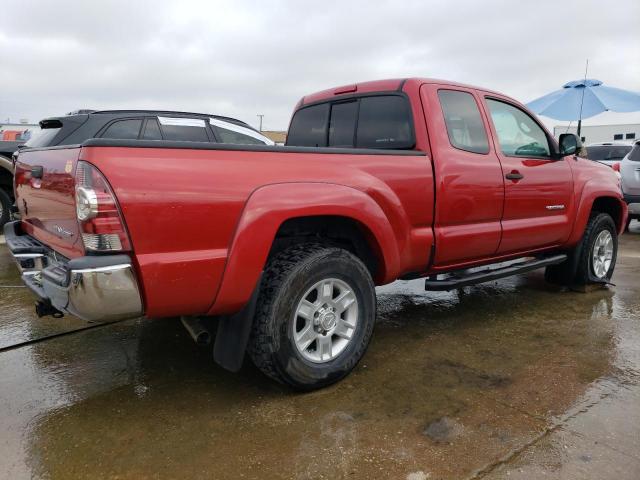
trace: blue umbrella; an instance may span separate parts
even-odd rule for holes
[[[580,136],[581,120],[609,110],[617,112],[630,112],[640,110],[640,94],[612,87],[604,86],[602,81],[593,79],[583,79],[566,83],[562,88],[530,102],[526,105],[535,113],[559,120],[570,121],[578,120],[578,134]]]

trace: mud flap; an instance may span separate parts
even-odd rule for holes
[[[219,318],[218,326],[213,353],[215,362],[227,370],[234,372],[239,371],[242,366],[246,350],[252,327],[257,301],[259,294],[262,276],[260,276],[252,295],[243,309],[233,315],[223,316]]]

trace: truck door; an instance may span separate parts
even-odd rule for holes
[[[501,167],[490,138],[487,118],[481,112],[479,105],[480,98],[470,89],[434,84],[422,84],[421,94],[431,145],[436,193],[434,229],[436,248],[434,262],[435,267],[459,264],[490,256],[497,251],[501,236],[501,224],[504,196],[504,182]]]
[[[571,169],[566,159],[556,159],[552,157],[553,147],[547,133],[533,117],[519,107],[501,98],[485,97],[484,102],[492,123],[491,127],[497,152],[505,179],[505,192],[504,213],[502,219],[502,239],[497,253],[505,254],[561,244],[568,239],[571,232],[574,205],[573,200],[573,182]]]

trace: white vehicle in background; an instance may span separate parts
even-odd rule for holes
[[[601,143],[593,143],[586,146],[587,154],[588,159],[609,165],[614,168],[614,164],[618,163],[630,152],[633,147],[633,142],[603,142]]]
[[[626,154],[620,163],[619,168],[622,181],[622,189],[625,200],[629,208],[629,212],[627,228],[632,219],[640,220],[640,141],[637,141],[628,154]]]

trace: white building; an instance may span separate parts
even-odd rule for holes
[[[581,128],[581,137],[584,144],[588,145],[592,143],[597,143],[618,141],[627,142],[633,142],[640,139],[640,122],[633,124],[594,125],[583,125]],[[572,133],[577,134],[577,125],[568,126],[554,126],[553,133],[557,139],[561,133]]]

